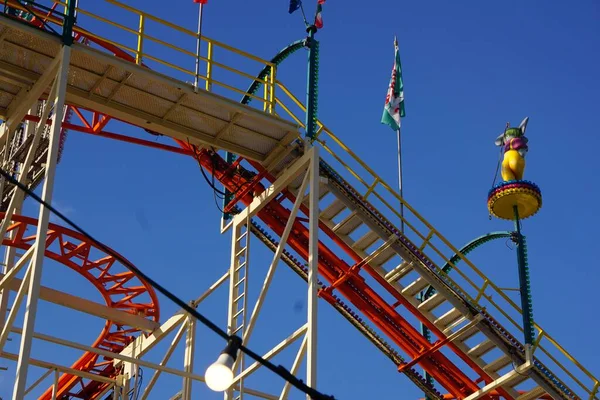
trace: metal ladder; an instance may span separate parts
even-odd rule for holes
[[[248,219],[245,225],[240,225],[232,236],[232,255],[230,271],[229,311],[228,326],[229,334],[238,336],[243,338],[245,333],[247,321],[247,298],[248,276],[248,267],[250,243],[250,219]],[[245,367],[245,361],[243,353],[240,353],[234,366],[234,372],[236,375],[241,373]],[[243,399],[243,377],[238,383],[239,389],[231,389],[232,394],[230,399],[240,400]]]

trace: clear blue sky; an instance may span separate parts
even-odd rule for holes
[[[545,202],[540,214],[523,224],[529,247],[535,319],[598,377],[600,351],[594,344],[598,323],[596,228],[600,222],[597,210],[597,162],[600,81],[597,75],[600,65],[600,5],[592,0],[565,3],[556,1],[454,2],[366,2],[329,0],[324,7],[324,28],[317,33],[321,44],[319,117],[389,183],[396,184],[397,172],[394,132],[379,123],[393,59],[393,36],[398,35],[403,66],[407,117],[403,120],[404,197],[457,247],[489,231],[512,229],[510,223],[487,219],[486,198],[496,166],[498,152],[493,142],[508,120],[516,124],[528,115],[530,147],[525,177],[541,186]],[[56,179],[55,203],[75,220],[185,300],[193,299],[225,272],[229,262],[230,236],[218,234],[219,216],[211,193],[192,159],[71,132]],[[320,303],[319,364],[319,389],[343,399],[374,398],[418,398],[421,394],[405,377],[396,373],[393,364],[324,303]],[[268,59],[280,49],[305,35],[299,13],[287,15],[287,0],[233,1],[210,0],[205,10],[203,34]],[[281,265],[265,313],[251,346],[261,353],[299,326],[305,311],[303,282]],[[502,242],[480,249],[472,257],[479,267],[506,287],[516,287],[516,257]],[[189,0],[167,3],[127,2],[194,31],[196,24],[196,6]],[[279,72],[280,79],[303,99],[306,74],[306,53],[300,52],[286,60]],[[201,374],[223,345],[206,328],[199,328],[197,370]],[[256,244],[253,248],[253,297],[273,254]],[[213,301],[199,308],[222,326],[226,323],[226,289]],[[101,326],[85,324],[71,315],[67,329],[92,342]],[[265,372],[255,378],[258,385],[266,382],[276,388],[280,380]],[[139,130],[111,122],[107,130],[139,135]],[[164,299],[160,305],[165,318],[176,309]],[[90,287],[78,282],[74,291],[82,296]],[[306,12],[312,16],[316,1],[305,1]],[[84,0],[81,7],[97,10],[100,6]],[[58,281],[55,274],[47,271],[47,284]],[[173,386],[160,392],[165,398],[177,389]],[[214,399],[201,384],[194,389]],[[193,51],[194,41],[184,44]],[[176,37],[162,37],[176,43]]]

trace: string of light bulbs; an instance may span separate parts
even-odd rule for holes
[[[335,400],[335,397],[324,394],[306,384],[281,365],[276,365],[265,359],[244,345],[241,338],[235,335],[230,335],[206,317],[201,314],[189,304],[182,300],[144,273],[134,265],[96,239],[64,215],[42,199],[31,190],[14,178],[1,167],[0,174],[9,182],[38,202],[63,221],[107,253],[119,261],[132,272],[145,281],[162,294],[221,337],[227,341],[226,347],[220,354],[216,362],[210,365],[205,374],[206,383],[212,390],[219,391],[227,390],[231,385],[234,378],[232,368],[238,353],[241,351],[262,365],[288,382],[299,390],[305,393],[315,400]]]

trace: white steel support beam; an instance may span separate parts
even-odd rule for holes
[[[33,383],[31,385],[25,392],[25,396],[26,395],[32,391],[35,388],[45,379],[54,371],[51,369],[49,369]]]
[[[9,169],[10,163],[9,163],[11,155],[10,153],[11,147],[11,142],[10,140],[4,143],[4,150],[2,162],[1,167],[9,172],[14,172]],[[25,137],[28,137],[30,135],[34,135],[36,130],[36,123],[32,121],[25,121]],[[4,189],[7,184],[7,180],[2,176],[0,179],[0,200],[3,200]],[[28,113],[33,115],[37,114],[37,108],[39,101],[36,101],[33,106]],[[16,208],[15,213],[20,213],[22,201],[17,203],[12,207]],[[2,128],[6,130],[1,133],[1,135],[8,137],[8,127],[5,122]],[[2,234],[0,237],[4,237],[5,230]],[[12,195],[18,191],[15,187],[15,191]]]
[[[161,361],[159,365],[161,366],[165,366],[169,360],[175,349],[177,345],[183,336],[186,331],[186,325],[182,324],[179,330],[172,341],[170,346],[169,346],[165,355]],[[151,392],[162,371],[158,368],[154,373],[151,379],[147,385],[140,399],[141,400],[147,400],[147,399]]]
[[[9,151],[10,145],[10,141],[5,141],[5,145],[0,145],[0,149],[4,148],[3,149],[2,159],[0,165],[3,169],[7,169],[8,163],[10,156]],[[2,128],[0,132],[0,137],[9,137],[9,131],[6,122],[3,122],[0,126]],[[6,178],[1,176],[0,181],[0,194],[4,193],[4,188],[6,184]]]
[[[263,359],[269,360],[278,354],[293,343],[305,333],[307,329],[307,325],[305,324],[269,351],[262,356]],[[242,380],[254,372],[263,365],[258,362],[255,362],[236,377],[234,379],[233,383],[236,383]]]
[[[91,380],[110,384],[115,383],[113,379],[109,378],[83,371],[75,369],[68,367],[61,366],[57,364],[35,359],[30,359],[30,364],[40,368],[51,369],[55,369],[61,372]],[[19,357],[17,354],[6,352],[0,353],[0,357],[8,359],[8,360],[17,361]]]
[[[58,370],[55,369],[54,372],[54,377],[52,389],[52,400],[56,400],[57,398],[58,388],[59,374]]]
[[[310,161],[310,152],[304,155],[291,166],[270,186],[260,195],[254,198],[251,204],[234,217],[234,226],[239,226],[239,224],[244,222],[248,217],[252,217],[265,206],[278,194],[284,189],[299,175],[306,169],[308,164]]]
[[[24,278],[19,287],[17,293],[16,297],[7,318],[6,322],[3,326],[0,335],[0,351],[3,351],[5,344],[9,334],[26,292],[28,284],[30,280],[31,271],[31,267],[29,267],[26,272]]]
[[[52,86],[48,100],[45,104],[41,114],[41,118],[35,130],[34,136],[29,148],[27,155],[24,162],[21,166],[18,181],[22,185],[27,185],[28,176],[28,172],[35,157],[41,137],[46,125],[45,120],[46,122],[48,118],[53,105],[50,100],[54,99],[58,100],[57,92],[59,81],[57,78]],[[21,208],[25,196],[22,190],[16,188],[13,193],[0,228],[0,237],[4,237],[7,229],[11,221],[14,212]],[[62,120],[62,113],[60,120],[54,119],[53,124],[56,123],[60,124]],[[56,100],[54,104],[56,107]],[[57,112],[55,106],[55,113]],[[63,100],[64,103],[64,95]]]
[[[463,400],[475,400],[484,397],[488,393],[497,388],[502,386],[509,385],[513,381],[524,375],[528,375],[528,371],[534,366],[531,348],[531,345],[527,345],[525,350],[526,356],[525,362],[505,374],[467,397]]]
[[[303,194],[309,180],[309,174],[307,173],[302,183],[299,191],[302,195],[297,196],[297,197],[286,225],[279,244],[274,255],[273,259],[269,268],[262,288],[250,318],[247,329],[243,337],[245,345],[249,340],[256,323],[257,318],[265,299],[279,261],[285,247],[302,201]]]
[[[7,111],[6,128],[0,138],[0,145],[7,143],[7,139],[9,139],[11,134],[21,122],[32,105],[40,98],[52,81],[57,75],[57,71],[61,62],[64,58],[64,48],[63,52],[56,57],[48,66],[44,73],[38,79],[30,89],[22,91],[12,102]],[[62,120],[62,115],[60,120]]]
[[[7,246],[5,249],[5,262],[3,266],[3,277],[0,281],[0,327],[4,326],[6,320],[6,316],[10,294],[9,290],[5,288],[8,283],[28,261],[33,253],[34,246],[31,246],[24,255],[20,257],[20,258],[15,265],[16,247],[12,246]],[[12,238],[14,232],[11,232],[10,237]]]
[[[188,316],[186,326],[187,330],[185,346],[184,359],[184,369],[186,373],[193,374],[194,359],[195,345],[196,325],[196,321],[190,316]],[[192,380],[188,377],[184,377],[183,381],[182,396],[182,400],[192,400]]]
[[[305,335],[302,342],[290,371],[291,375],[296,375],[298,372],[301,363],[306,353],[307,345],[307,336]],[[278,400],[284,400],[288,398],[289,392],[291,388],[291,383],[286,380],[284,387],[280,396]]]
[[[158,370],[182,377],[187,377],[196,381],[205,382],[204,377],[178,369],[166,366],[162,366],[152,362],[143,360],[138,357],[131,357],[127,356],[100,348],[82,344],[44,334],[34,332],[32,336],[37,339],[44,341],[87,352],[95,353],[107,358],[114,358],[119,360],[124,363],[130,363],[135,365],[155,370]],[[22,329],[14,328],[11,330],[16,333],[22,333]],[[95,376],[97,375],[89,374]]]
[[[182,313],[177,313],[171,317],[150,335],[149,336],[141,335],[119,353],[122,355],[130,357],[142,357],[156,345],[166,336],[185,321],[186,315]],[[118,364],[117,359],[114,364]]]
[[[20,347],[15,383],[13,393],[13,400],[23,399],[26,386],[27,376],[37,308],[47,232],[49,217],[49,209],[41,204],[39,213],[35,251],[31,267],[31,275],[29,285],[29,294],[27,301]],[[54,101],[55,111],[53,115],[50,136],[44,183],[41,198],[47,203],[51,203],[59,148],[61,125],[63,117],[64,105],[71,51],[71,46],[61,46],[60,65],[56,78],[57,82],[56,97]]]
[[[140,316],[106,306],[106,305],[95,302],[57,290],[41,286],[39,297],[42,300],[78,311],[112,321],[118,324],[127,326],[139,329],[145,332],[153,332],[161,326],[158,323]],[[20,278],[13,278],[4,290],[17,291],[22,282]],[[27,294],[27,289],[24,293]]]
[[[228,271],[220,278],[204,293],[195,300],[191,302],[191,306],[194,307],[198,307],[199,304],[211,294],[219,287],[225,282],[226,282],[229,277],[229,271]]]
[[[308,320],[307,341],[307,372],[306,381],[308,386],[316,389],[317,381],[317,319],[318,261],[319,205],[319,160],[320,160],[318,147],[313,146],[308,153],[310,156],[310,182],[309,205],[309,243],[308,266],[308,283],[307,316]],[[309,394],[306,399],[310,399]]]
[[[19,259],[11,270],[7,274],[3,274],[0,281],[0,291],[3,291],[7,288],[15,287],[11,285],[11,283],[15,277],[31,258],[35,250],[35,246],[31,246]]]

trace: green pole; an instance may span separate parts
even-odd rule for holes
[[[76,0],[67,0],[67,13],[64,19],[62,36],[64,45],[69,46],[73,45],[73,27],[75,23],[76,16],[75,11],[76,13]]]
[[[526,246],[525,238],[521,233],[521,225],[517,206],[513,206],[515,221],[516,238],[518,267],[520,291],[522,312],[523,314],[523,323],[525,342],[526,345],[532,345],[534,340],[532,305],[530,282],[527,259]]]
[[[318,69],[319,43],[314,37],[317,29],[314,25],[310,25],[307,29],[308,35],[307,42],[307,46],[309,50],[308,59],[307,95],[307,109],[305,121],[305,136],[311,141],[314,139],[316,132],[317,108],[318,92]]]
[[[425,339],[429,342],[431,342],[431,337],[430,330],[422,323],[420,323],[420,326],[421,332]],[[432,387],[434,383],[433,378],[424,368],[423,370],[425,377],[426,382]],[[428,299],[427,298],[425,294],[425,292],[421,292],[418,298],[421,302],[422,302]],[[431,399],[427,393],[424,393],[425,397],[425,400],[431,400]]]

